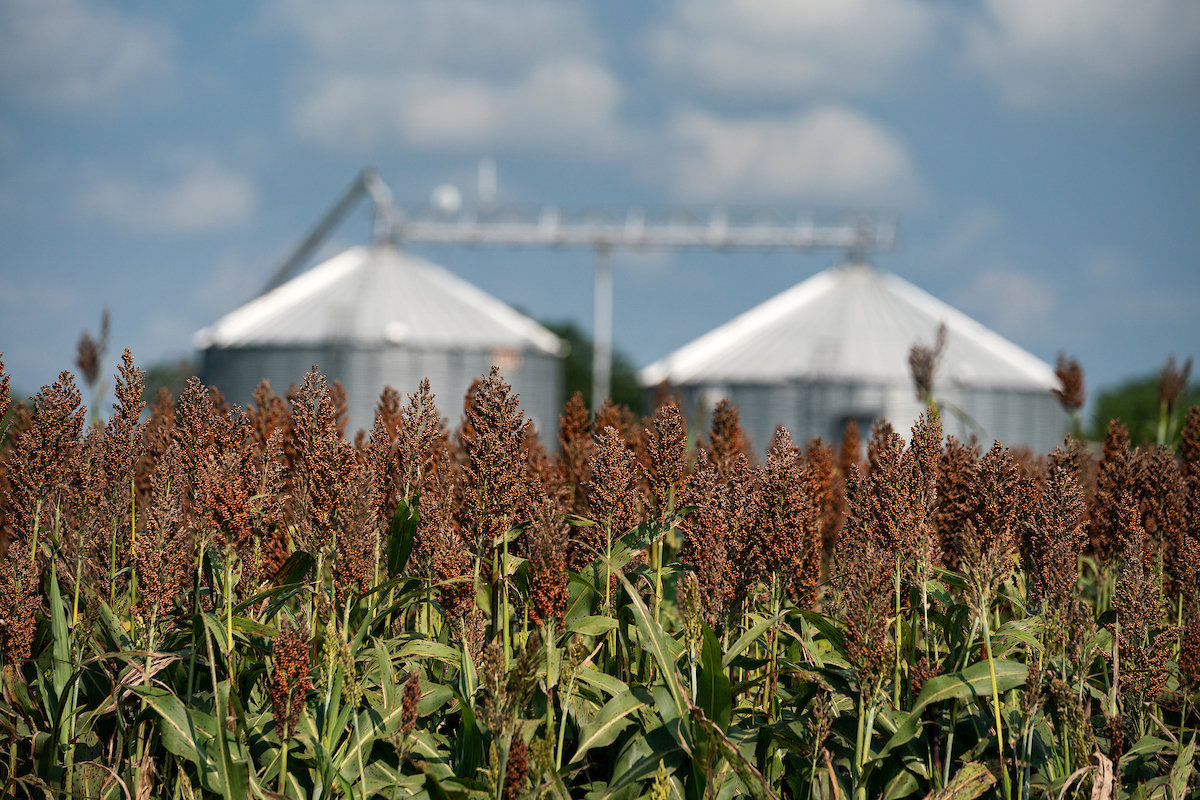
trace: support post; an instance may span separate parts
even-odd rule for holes
[[[592,407],[594,413],[611,394],[612,332],[613,300],[613,283],[609,245],[599,244],[595,251],[594,286],[594,304],[592,386]]]

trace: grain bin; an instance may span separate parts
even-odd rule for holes
[[[520,395],[521,406],[549,446],[557,429],[565,344],[542,326],[441,267],[383,242],[370,247],[353,247],[257,297],[195,334],[195,345],[202,353],[202,381],[223,391],[229,401],[245,406],[264,377],[281,396],[315,364],[331,382],[339,379],[348,392],[348,433],[371,428],[379,394],[387,384],[403,393],[416,391],[419,382],[428,376],[441,413],[454,427],[458,425],[465,393],[474,379],[484,376],[494,364]]]
[[[908,352],[914,343],[932,344],[940,323],[947,326],[948,340],[934,386],[934,396],[943,406],[946,432],[965,439],[975,433],[986,448],[995,438],[1010,446],[1026,446],[1045,453],[1062,441],[1069,419],[1051,392],[1060,386],[1052,367],[979,323],[899,277],[866,264],[853,263],[823,271],[642,369],[638,377],[649,388],[665,382],[679,390],[692,417],[723,397],[739,406],[742,423],[759,453],[765,451],[777,426],[785,425],[798,443],[817,437],[837,442],[850,419],[864,431],[878,418],[887,418],[904,436],[924,408],[916,395],[908,364]]]

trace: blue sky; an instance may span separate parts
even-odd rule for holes
[[[118,2],[111,0],[0,0],[0,349],[16,386],[29,393],[72,364],[75,339],[109,306],[114,320],[110,366],[126,345],[143,364],[190,354],[191,333],[253,296],[280,261],[365,164],[376,164],[401,201],[422,202],[439,183],[456,182],[471,197],[479,157],[496,158],[501,201],[615,205],[683,203],[888,206],[902,211],[902,248],[876,260],[1051,362],[1060,348],[1081,358],[1092,389],[1156,369],[1169,354],[1200,354],[1200,5],[1191,0],[1006,0],[949,3],[908,0],[694,0],[575,2],[564,0],[266,0],[246,3]],[[615,339],[642,366],[839,259],[838,254],[632,254],[617,254]],[[432,258],[538,318],[591,320],[591,254],[437,250]],[[370,237],[365,208],[340,228],[326,252]]]

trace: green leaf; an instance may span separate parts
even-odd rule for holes
[[[838,653],[847,658],[849,657],[843,634],[835,625],[831,618],[817,612],[801,609],[800,614],[816,628],[828,640]]]
[[[460,800],[469,796],[469,792],[465,791],[456,787],[448,788],[428,771],[425,771],[425,778],[424,787],[431,800]]]
[[[567,630],[572,633],[578,633],[583,635],[592,636],[602,635],[617,627],[617,621],[609,617],[599,616],[589,616],[577,620],[571,623]]]
[[[778,618],[771,617],[761,621],[743,634],[724,655],[722,659],[722,666],[727,668],[731,665],[732,661],[763,635],[766,631]]]
[[[230,643],[226,633],[224,621],[220,619],[210,612],[203,612],[202,617],[205,628],[217,641],[218,646],[221,652],[228,653],[230,650]]]
[[[454,697],[454,692],[449,686],[443,685],[438,685],[428,691],[423,693],[418,703],[417,708],[418,716],[425,716],[435,711]]]
[[[471,656],[469,647],[463,646],[460,650],[461,658],[459,667],[459,689],[467,704],[474,708],[474,701],[478,686],[476,669]]]
[[[457,731],[454,740],[454,771],[456,776],[462,778],[472,778],[475,774],[478,766],[484,762],[484,741],[472,708],[461,695],[456,691],[461,717],[461,729]]]
[[[680,717],[684,716],[685,706],[680,693],[675,662],[667,642],[670,638],[652,616],[639,595],[622,572],[617,571],[615,574],[624,586],[628,595],[640,635],[642,647],[650,652],[657,664],[661,678],[666,685],[677,708]]]
[[[235,758],[232,750],[235,745],[231,745],[227,731],[219,715],[216,720],[217,744],[220,754],[217,764],[222,780],[222,790],[227,800],[244,800],[248,797],[249,765],[246,760]],[[218,714],[229,707],[230,681],[223,681],[217,685],[216,697]]]
[[[136,685],[129,689],[144,698],[148,706],[156,712],[160,720],[159,729],[163,744],[170,753],[194,763],[204,782],[216,792],[224,792],[218,765],[208,753],[204,743],[213,737],[206,729],[208,725],[198,724],[199,718],[208,716],[194,709],[189,712],[175,695],[161,688]],[[208,722],[215,724],[209,716]]]
[[[1184,747],[1178,755],[1177,759],[1170,772],[1170,784],[1173,791],[1173,797],[1185,797],[1191,778],[1191,774],[1193,770],[1196,745],[1196,734],[1194,734],[1191,743]]]
[[[276,636],[278,632],[276,628],[262,624],[254,620],[245,617],[237,616],[232,616],[232,622],[233,628],[246,634],[272,639]]]
[[[419,521],[419,494],[411,497],[411,504],[403,499],[399,502],[390,523],[387,550],[387,567],[389,576],[394,578],[402,574],[410,558]]]
[[[974,763],[967,763],[958,769],[954,777],[946,787],[928,796],[927,800],[973,800],[982,794],[996,783],[996,778],[982,764]]]
[[[705,716],[716,724],[722,732],[728,732],[732,710],[732,695],[728,676],[723,666],[720,646],[706,621],[702,620],[703,632],[700,671],[698,677],[698,690],[697,703],[704,712]]]
[[[915,776],[906,770],[899,770],[886,785],[883,794],[883,800],[898,800],[912,794],[918,787],[918,782]]]
[[[295,584],[304,582],[311,572],[314,566],[314,560],[311,554],[304,551],[295,551],[280,567],[272,578],[272,584],[276,585]]]
[[[594,747],[602,747],[612,743],[630,722],[629,715],[653,702],[653,698],[649,692],[639,686],[610,699],[601,709],[594,719],[584,725],[580,733],[579,742],[571,763],[576,763],[581,760],[588,750]]]
[[[991,679],[987,662],[979,662],[960,672],[939,676],[926,682],[912,709],[901,723],[884,748],[875,756],[876,760],[883,758],[894,749],[903,745],[915,736],[920,728],[922,712],[930,705],[952,699],[959,699],[971,696],[991,696]],[[1028,666],[1009,660],[994,660],[997,689],[1001,693],[1025,684],[1028,672]]]
[[[587,665],[580,668],[576,674],[576,679],[583,683],[601,690],[611,696],[615,696],[627,691],[629,687],[623,682],[617,678],[599,670],[594,665]]]
[[[460,667],[460,652],[456,649],[429,639],[417,639],[406,644],[400,649],[399,658],[432,658],[456,667]]]
[[[577,573],[568,572],[568,587],[569,597],[568,606],[564,615],[564,626],[569,627],[576,620],[590,615],[597,600],[598,596],[593,586]]]
[[[374,743],[381,733],[386,734],[389,721],[394,724],[399,718],[403,709],[395,708],[390,711],[386,717],[381,717],[371,708],[357,716],[358,725],[350,724],[347,731],[346,746],[338,758],[340,775],[351,784],[358,778],[360,759],[364,766],[369,763],[370,754]]]
[[[65,605],[62,601],[56,571],[52,569],[48,578],[51,630],[53,641],[52,655],[53,659],[52,681],[57,705],[63,703],[63,692],[72,674],[70,633],[67,625]]]

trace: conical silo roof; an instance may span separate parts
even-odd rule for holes
[[[770,384],[801,380],[860,381],[874,383],[911,382],[907,356],[914,342],[933,343],[939,323],[946,323],[949,338],[937,374],[938,384],[1043,391],[1060,387],[1051,366],[957,310],[897,276],[860,263],[826,269],[642,369],[638,377],[647,387],[666,381],[674,385]]]
[[[429,350],[470,350],[486,348],[534,349],[558,356],[564,344],[550,331],[490,295],[439,266],[388,245],[351,248],[249,302],[196,333],[194,342],[199,349],[304,346],[338,342],[353,346],[401,346]]]

